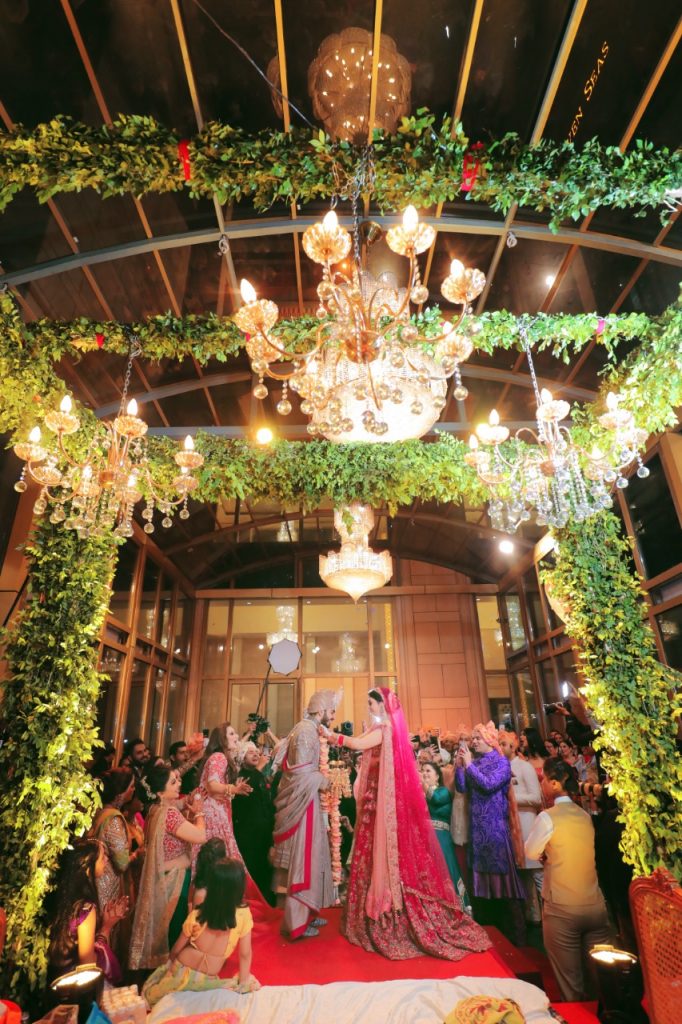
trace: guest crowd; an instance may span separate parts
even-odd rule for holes
[[[115,750],[106,746],[90,769],[100,781],[102,805],[86,838],[74,840],[63,855],[47,908],[51,924],[50,975],[53,979],[81,963],[96,962],[110,985],[133,981],[144,982],[144,996],[151,1007],[167,992],[230,987],[244,993],[260,987],[252,972],[251,934],[255,920],[274,920],[279,914],[272,889],[273,802],[280,779],[274,756],[278,741],[265,722],[254,714],[241,738],[228,722],[215,727],[207,741],[201,736],[171,744],[167,759],[154,756],[140,737],[127,741],[120,763],[114,767]],[[588,945],[613,938],[614,927],[631,946],[627,906],[629,875],[617,847],[621,834],[588,729],[551,732],[545,741],[534,727],[517,734],[488,723],[443,734],[429,729],[411,737],[430,819],[463,911],[482,924],[496,926],[520,947],[527,943],[527,929],[542,926],[543,943],[565,1000],[584,999],[589,987],[582,950]],[[356,808],[355,793],[341,800],[342,862],[346,869],[351,861]],[[362,756],[343,746],[331,753],[344,762],[354,783]],[[234,977],[220,977],[226,962],[236,950]]]

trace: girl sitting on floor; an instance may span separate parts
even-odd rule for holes
[[[206,880],[206,897],[202,905],[192,911],[183,924],[181,934],[171,950],[169,961],[157,969],[144,984],[143,994],[151,1008],[165,995],[177,991],[202,991],[225,987],[245,994],[261,987],[251,973],[252,952],[251,937],[253,922],[250,910],[243,902],[246,879],[244,866],[239,860],[226,858],[217,861],[209,871]],[[239,971],[237,976],[223,979],[218,976],[230,954],[239,943]]]

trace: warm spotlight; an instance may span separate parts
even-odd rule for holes
[[[273,441],[273,431],[268,427],[260,427],[256,432],[256,439],[259,444],[266,445]]]
[[[502,539],[499,543],[499,550],[504,554],[510,555],[514,553],[515,549],[515,545],[511,540],[507,539]]]

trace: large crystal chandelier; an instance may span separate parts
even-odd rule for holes
[[[141,352],[136,338],[132,338],[119,412],[113,421],[104,423],[106,437],[94,436],[82,456],[74,454],[81,446],[65,444],[65,438],[79,431],[80,421],[74,413],[71,398],[67,395],[62,399],[59,410],[48,411],[43,422],[52,435],[45,442],[37,425],[31,430],[27,441],[14,444],[14,452],[26,463],[14,489],[23,493],[27,488],[27,477],[40,485],[41,490],[34,506],[35,515],[41,515],[51,506],[50,523],[61,523],[78,531],[81,536],[100,536],[113,530],[116,536],[127,537],[133,534],[132,517],[136,504],[145,496],[146,506],[142,513],[145,522],[144,531],[149,534],[154,532],[153,516],[155,507],[163,514],[162,525],[165,529],[172,525],[172,516],[178,507],[181,520],[189,517],[188,496],[199,482],[190,474],[204,463],[203,455],[195,451],[192,436],[186,436],[183,448],[175,453],[174,459],[179,470],[161,494],[152,478],[144,437],[149,427],[139,416],[136,399],[126,401],[133,359]]]
[[[357,230],[351,271],[334,268],[349,255],[353,239],[332,211],[302,234],[305,253],[324,269],[317,291],[320,302],[315,342],[305,351],[285,351],[271,332],[280,314],[275,302],[258,298],[250,283],[242,280],[241,289],[245,304],[235,315],[236,324],[247,335],[246,348],[259,381],[252,393],[261,400],[269,394],[263,377],[283,381],[283,393],[276,410],[286,416],[291,410],[288,388],[302,395],[301,410],[311,418],[307,430],[335,441],[395,441],[420,437],[434,425],[446,403],[447,379],[455,375],[455,398],[464,399],[468,393],[461,380],[460,365],[473,351],[472,339],[458,330],[486,281],[482,271],[467,269],[455,259],[440,289],[447,300],[461,307],[457,322],[442,322],[437,336],[423,336],[410,318],[410,303],[423,304],[429,295],[421,280],[417,256],[430,248],[436,233],[431,226],[420,224],[416,208],[408,205],[401,225],[389,229],[385,240],[392,251],[409,259],[408,286],[399,288],[393,275],[385,272],[375,279],[362,267]],[[293,363],[291,371],[282,370],[281,362]]]
[[[610,392],[607,398],[607,411],[597,419],[604,432],[600,442],[589,451],[579,444],[563,421],[570,416],[570,403],[554,398],[548,389],[539,389],[527,336],[522,330],[537,406],[536,411],[537,431],[527,428],[518,429],[509,444],[510,431],[500,423],[498,413],[493,408],[488,422],[479,425],[469,441],[470,450],[464,460],[476,469],[479,477],[491,493],[489,508],[492,527],[511,533],[534,515],[537,525],[561,528],[571,519],[580,522],[599,511],[613,505],[609,490],[613,483],[622,490],[629,483],[623,473],[635,460],[638,464],[637,475],[642,478],[649,476],[649,470],[643,465],[639,451],[647,437],[646,431],[637,428],[632,413],[623,407],[620,397]]]
[[[331,551],[319,557],[319,570],[322,580],[328,587],[347,593],[355,602],[367,592],[384,586],[392,576],[392,560],[389,551],[376,552],[370,548],[368,538],[374,524],[374,515],[371,506],[354,504],[334,510],[334,525],[341,538],[340,552]]]

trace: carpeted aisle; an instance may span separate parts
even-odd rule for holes
[[[321,929],[318,937],[290,943],[279,934],[279,921],[255,923],[253,935],[253,973],[263,985],[324,984],[339,981],[380,981],[410,978],[418,979],[427,978],[448,979],[459,975],[482,977],[513,977],[494,949],[481,954],[470,954],[461,961],[453,962],[426,956],[408,960],[390,961],[379,955],[367,952],[349,943],[340,933],[341,909],[328,908],[323,912],[329,923]],[[226,964],[220,975],[229,977],[239,969],[236,952]]]

